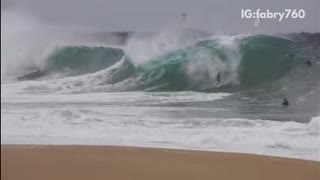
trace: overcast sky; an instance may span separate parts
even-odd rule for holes
[[[288,8],[295,9],[304,9],[306,13],[305,19],[297,19],[283,20],[281,23],[276,20],[264,20],[262,24],[262,31],[270,33],[297,32],[303,31],[314,32],[319,32],[320,26],[320,0],[6,0],[2,3],[6,9],[12,9],[14,7],[20,11],[28,12],[33,16],[44,22],[57,25],[87,27],[112,31],[124,31],[128,30],[145,31],[155,30],[180,23],[182,19],[180,14],[185,11],[188,15],[187,20],[187,24],[192,27],[207,30],[213,32],[240,33],[248,30],[255,20],[249,19],[241,19],[240,13],[242,9],[250,8],[253,9],[265,9],[269,8],[272,11],[283,11]]]

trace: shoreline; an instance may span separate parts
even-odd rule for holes
[[[320,178],[320,162],[314,161],[260,155],[236,153],[169,149],[132,147],[122,146],[102,146],[80,145],[7,145],[1,144],[1,169],[2,173],[1,178],[13,180],[18,179],[45,179],[49,180],[54,179],[118,179],[122,180],[131,179],[137,179],[141,180],[154,179],[219,179],[223,180],[232,179],[243,180],[276,179],[287,179],[291,180],[306,179],[315,180]]]

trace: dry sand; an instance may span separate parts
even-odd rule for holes
[[[103,180],[202,180],[307,180],[320,180],[320,162],[309,161],[254,155],[230,153],[202,152],[145,148],[116,147],[108,146],[37,146],[1,145],[1,180],[8,180]]]

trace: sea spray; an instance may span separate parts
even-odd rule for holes
[[[317,117],[314,117],[310,120],[309,125],[310,134],[315,135],[319,135],[320,127],[320,116],[315,116]],[[320,139],[319,142],[317,143],[320,143]]]
[[[137,66],[143,65],[155,60],[170,53],[186,47],[191,45],[196,42],[209,35],[201,31],[189,29],[184,29],[177,27],[172,28],[166,28],[156,33],[151,34],[146,33],[146,35],[138,35],[134,34],[130,36],[124,48],[125,52],[130,59],[133,64]]]

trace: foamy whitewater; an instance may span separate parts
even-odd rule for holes
[[[152,147],[261,154],[319,161],[320,97],[320,35],[306,33],[283,35],[245,34],[235,35],[216,35],[191,28],[181,27],[168,28],[150,33],[126,32],[122,33],[80,32],[50,27],[26,17],[22,18],[15,13],[6,13],[2,15],[1,44],[1,140],[2,144],[41,144],[123,145],[128,146]],[[281,104],[284,97],[290,101],[290,106],[284,108]],[[313,65],[307,66],[305,60],[310,60]]]

